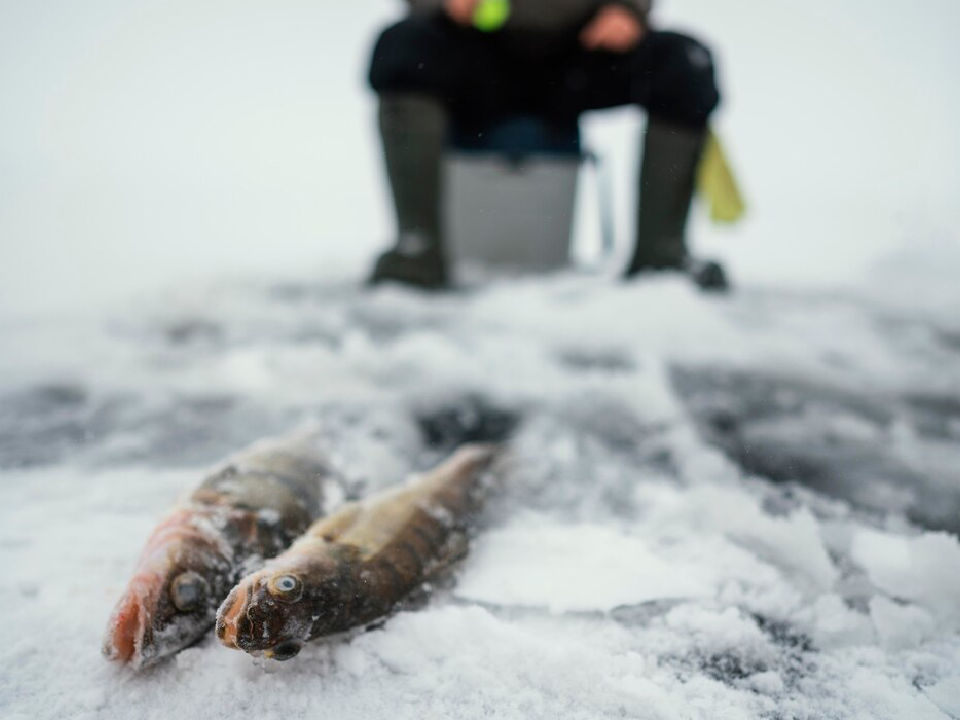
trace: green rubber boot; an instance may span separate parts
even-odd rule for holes
[[[689,254],[686,239],[686,226],[695,187],[696,175],[707,133],[705,129],[692,129],[651,118],[648,124],[641,165],[638,209],[637,238],[632,258],[625,272],[625,277],[630,278],[644,271],[675,270],[688,273],[697,285],[706,290],[726,290],[729,285],[721,264],[711,261],[694,260]]]
[[[443,289],[448,283],[441,224],[441,162],[447,127],[447,114],[440,102],[424,96],[396,95],[380,97],[379,126],[388,178],[395,206],[398,232],[397,246],[379,255],[369,279],[370,284],[391,281],[427,289]]]

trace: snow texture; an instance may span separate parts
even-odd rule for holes
[[[912,474],[947,497],[958,494],[960,384],[956,316],[866,298],[746,291],[727,299],[703,298],[679,278],[616,286],[604,278],[562,277],[498,282],[486,289],[439,298],[390,288],[364,293],[352,285],[292,281],[194,286],[113,313],[44,324],[8,325],[0,379],[0,594],[7,630],[0,654],[0,714],[4,719],[201,717],[712,718],[951,718],[960,706],[960,545],[939,514],[931,531],[895,497],[866,507],[850,501],[844,484],[812,490],[804,473],[812,467],[842,478],[851,465],[847,444],[873,448],[876,468],[908,466]],[[110,665],[98,654],[104,624],[155,521],[219,459],[256,438],[316,422],[326,428],[345,498],[387,486],[432,463],[442,451],[425,448],[416,417],[469,395],[520,414],[503,489],[487,505],[468,559],[418,607],[408,607],[374,630],[311,645],[287,664],[256,660],[208,640],[139,676]],[[774,480],[746,468],[728,430],[761,424],[771,411],[803,432],[786,454],[782,438],[755,434],[753,453],[798,461]]]

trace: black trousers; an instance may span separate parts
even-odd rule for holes
[[[565,38],[544,38],[512,32],[486,33],[458,26],[440,13],[428,16],[412,16],[384,30],[376,44],[369,73],[370,84],[379,94],[404,93],[427,95],[439,99],[460,124],[480,126],[509,115],[536,114],[567,123],[585,111],[628,105],[640,105],[654,118],[692,128],[703,128],[719,101],[713,61],[709,49],[691,37],[672,32],[650,31],[635,49],[625,54],[587,51],[579,47],[577,30]]]

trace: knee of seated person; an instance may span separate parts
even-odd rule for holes
[[[372,88],[380,93],[407,87],[410,78],[415,78],[430,51],[433,29],[427,20],[417,17],[409,17],[389,27],[382,32],[374,47],[369,72],[369,81]]]
[[[671,113],[679,123],[691,126],[704,126],[720,99],[712,54],[707,47],[692,37],[673,33],[665,33],[664,64],[663,72],[662,93],[670,98]]]

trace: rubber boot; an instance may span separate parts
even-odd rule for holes
[[[379,126],[388,178],[395,206],[398,234],[396,246],[380,255],[368,280],[372,284],[387,281],[394,281],[426,289],[440,289],[448,285],[441,227],[441,162],[447,127],[447,114],[441,103],[426,96],[395,95],[380,97]]]
[[[692,129],[651,118],[648,124],[641,165],[636,243],[633,255],[624,275],[629,278],[643,271],[658,270],[675,270],[687,272],[700,287],[707,290],[726,290],[728,285],[722,266],[715,262],[695,260],[689,256],[686,240],[686,226],[695,187],[696,174],[706,137],[706,129]]]

